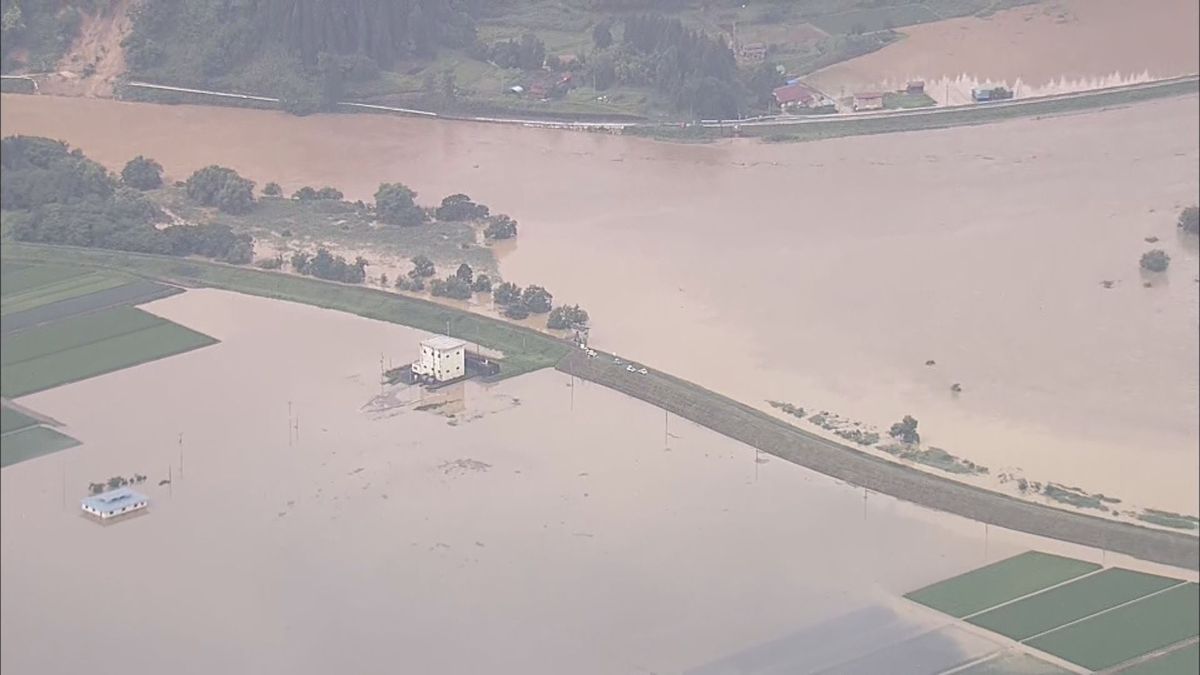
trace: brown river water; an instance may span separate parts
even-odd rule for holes
[[[380,181],[401,181],[415,188],[427,204],[459,190],[519,219],[521,236],[500,261],[506,279],[541,284],[592,312],[592,342],[763,408],[768,398],[838,413],[883,429],[907,413],[918,417],[924,440],[1000,472],[1016,469],[1032,480],[1056,481],[1126,499],[1126,503],[1196,513],[1198,457],[1197,253],[1195,243],[1176,235],[1178,209],[1198,199],[1198,97],[1188,96],[1110,110],[976,127],[785,145],[743,141],[683,146],[617,136],[370,116],[292,117],[273,112],[61,98],[4,96],[2,130],[63,138],[113,168],[139,153],[158,159],[174,179],[211,162],[231,166],[260,184],[274,179],[290,191],[304,184],[337,186],[351,198],[369,199]],[[1174,260],[1168,273],[1143,279],[1136,262],[1153,235]]]
[[[753,449],[634,400],[549,370],[488,386],[473,383],[433,395],[379,385],[379,361],[411,358],[422,333],[318,308],[202,289],[146,305],[147,310],[221,339],[218,345],[22,398],[22,403],[62,421],[83,446],[5,468],[0,475],[0,642],[0,667],[6,673],[680,673],[743,672],[729,663],[776,665],[779,672],[932,673],[997,651],[1005,646],[898,597],[907,591],[1032,547],[1159,572],[1118,556],[1012,533],[871,494],[782,461],[757,457]],[[77,503],[89,482],[135,473],[147,474],[148,512],[102,526],[80,515]]]

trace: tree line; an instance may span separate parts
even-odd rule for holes
[[[154,161],[137,156],[127,164],[120,179],[76,149],[72,150],[63,142],[38,137],[12,136],[0,140],[0,207],[17,212],[10,231],[17,240],[180,256],[197,255],[231,263],[249,263],[253,255],[253,239],[247,235],[234,233],[228,225],[219,224],[157,226],[166,221],[166,214],[140,191],[161,184],[161,167]]]

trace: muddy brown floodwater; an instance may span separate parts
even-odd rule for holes
[[[970,103],[971,88],[1006,84],[1020,97],[1061,93],[1195,73],[1200,67],[1200,4],[1194,0],[1056,0],[1000,11],[985,17],[966,17],[900,28],[904,38],[876,52],[830,66],[805,78],[831,95],[848,95],[856,91],[902,89],[909,80],[925,80],[927,93],[940,102],[954,104]]]
[[[145,309],[221,339],[221,344],[22,398],[21,403],[61,420],[83,446],[5,468],[0,475],[0,667],[6,673],[394,673],[637,673],[720,672],[727,659],[777,664],[782,672],[809,672],[841,664],[846,672],[874,673],[885,656],[891,673],[931,673],[998,650],[1003,646],[900,599],[904,592],[1032,547],[1100,561],[1103,553],[991,528],[862,491],[782,461],[757,457],[753,449],[676,418],[666,432],[661,410],[549,369],[486,388],[473,383],[425,398],[411,388],[380,388],[379,355],[399,361],[412,355],[422,333],[322,309],[204,289],[152,303]],[[77,503],[89,482],[143,472],[150,509],[128,520],[103,526],[80,516]],[[1162,571],[1109,554],[1106,562]]]
[[[175,179],[211,162],[231,166],[261,184],[274,179],[290,191],[302,185],[335,185],[352,198],[369,199],[380,181],[407,182],[427,204],[460,190],[518,218],[522,230],[513,250],[501,257],[502,275],[519,283],[538,283],[592,312],[594,343],[765,409],[767,398],[835,412],[884,429],[907,413],[919,418],[923,439],[998,472],[1017,469],[1032,480],[1060,482],[1124,499],[1129,504],[1194,513],[1198,492],[1197,246],[1176,234],[1176,213],[1197,200],[1199,162],[1196,95],[1102,111],[976,127],[785,145],[740,141],[692,147],[615,136],[368,116],[291,117],[273,112],[29,96],[3,98],[3,134],[30,133],[62,138],[114,168],[138,153],[155,157]],[[1174,260],[1168,273],[1143,280],[1136,262],[1154,235]]]

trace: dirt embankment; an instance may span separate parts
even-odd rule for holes
[[[77,38],[58,64],[57,72],[39,79],[39,88],[43,93],[68,96],[111,97],[116,79],[125,71],[124,51],[121,44],[131,28],[130,10],[134,0],[115,0],[106,6],[101,6],[92,14],[84,15]]]

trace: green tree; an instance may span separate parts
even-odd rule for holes
[[[527,310],[532,313],[545,313],[550,311],[552,307],[552,296],[545,288],[535,285],[530,285],[522,292],[521,301]]]
[[[901,421],[893,424],[889,431],[889,435],[907,444],[918,444],[920,441],[920,436],[917,431],[918,421],[910,415],[906,415]]]
[[[455,276],[469,285],[473,283],[473,269],[466,263],[462,263],[456,270]]]
[[[254,204],[253,190],[254,183],[242,177],[233,170],[228,168],[213,165],[195,171],[186,182],[186,190],[188,197],[205,206],[214,206],[223,211],[230,213],[244,213],[250,210]]]
[[[589,317],[588,313],[577,305],[565,306],[554,307],[550,312],[547,323],[548,328],[557,330],[572,329],[576,329],[586,327],[589,321]]]
[[[1142,269],[1152,272],[1162,272],[1166,270],[1170,263],[1170,256],[1164,251],[1160,249],[1153,249],[1143,254],[1140,260],[1140,265]]]
[[[508,305],[518,303],[522,298],[521,290],[516,284],[509,282],[503,282],[494,288],[493,295],[494,302],[499,305]]]
[[[141,190],[155,189],[162,186],[162,166],[154,160],[139,155],[127,163],[121,172],[122,182],[131,187]]]
[[[517,222],[513,219],[506,215],[501,214],[489,218],[488,223],[484,231],[485,238],[492,239],[506,239],[515,237],[517,234]]]
[[[1200,233],[1200,208],[1194,205],[1184,208],[1181,212],[1178,219],[1178,226],[1186,233],[1194,235]]]
[[[409,273],[410,278],[414,279],[424,277],[430,277],[435,275],[436,271],[433,261],[424,255],[418,255],[411,258],[413,268]]]
[[[492,289],[492,284],[490,278],[484,274],[480,274],[476,276],[472,285],[472,290],[476,292],[490,292]]]
[[[436,296],[448,297],[463,300],[470,298],[471,294],[471,288],[470,284],[457,276],[450,276],[442,280],[434,280],[430,285],[431,293]]]
[[[262,188],[262,193],[267,196],[279,196],[282,194],[282,190],[279,184],[275,182],[269,182]]]
[[[612,44],[613,40],[611,29],[611,23],[606,20],[597,23],[593,28],[592,33],[593,43],[597,49],[606,49]]]
[[[448,196],[442,200],[441,204],[435,211],[436,218],[441,221],[462,221],[480,219],[488,216],[489,210],[487,206],[473,202],[469,196],[460,193]]]
[[[508,318],[518,320],[526,319],[530,314],[529,310],[524,305],[517,303],[505,305],[502,314]]]
[[[397,225],[412,226],[419,225],[427,221],[426,213],[415,204],[416,193],[404,185],[397,183],[383,183],[375,194],[376,216],[380,222]]]

